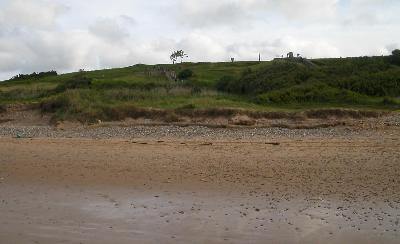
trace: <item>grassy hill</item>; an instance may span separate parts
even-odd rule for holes
[[[139,65],[123,68],[57,75],[53,72],[21,76],[0,83],[0,105],[19,103],[33,104],[41,108],[43,112],[54,113],[55,119],[76,119],[86,122],[97,120],[110,120],[143,115],[146,111],[150,113],[159,113],[163,111],[187,111],[210,110],[232,108],[259,111],[303,110],[313,108],[345,108],[395,110],[400,109],[400,68],[394,55],[385,57],[364,57],[358,58],[305,60],[301,59],[281,59],[268,62],[202,63],[186,63],[171,65]]]

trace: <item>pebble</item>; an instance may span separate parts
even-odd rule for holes
[[[191,139],[195,138],[204,139],[227,139],[236,138],[239,140],[258,139],[265,139],[266,136],[271,137],[299,138],[312,137],[327,137],[344,136],[365,135],[369,131],[349,130],[343,127],[327,128],[305,129],[265,128],[250,128],[246,127],[240,128],[211,128],[203,126],[192,126],[184,127],[172,125],[170,126],[134,126],[124,127],[120,126],[100,127],[95,127],[81,126],[64,130],[60,130],[52,126],[33,126],[11,125],[0,125],[0,137],[25,138],[80,138],[103,139],[117,138],[126,139],[131,139],[148,138],[160,141],[161,138],[172,137],[184,139]]]

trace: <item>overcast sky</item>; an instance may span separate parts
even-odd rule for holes
[[[138,63],[169,63],[169,53],[175,49],[184,49],[189,55],[188,61],[228,61],[232,56],[239,60],[256,60],[259,52],[267,60],[291,51],[307,57],[332,57],[388,54],[392,49],[400,48],[400,0],[146,0],[89,0],[0,0],[0,81],[18,73],[30,73],[36,71],[56,70],[60,72],[69,72],[83,68],[87,70],[126,66]]]

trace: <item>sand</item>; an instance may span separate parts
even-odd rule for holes
[[[225,137],[221,140],[216,139],[168,137],[161,139],[143,137],[139,139],[43,138],[22,138],[0,137],[0,243],[400,243],[400,140],[398,127],[389,129],[341,136],[263,137],[241,139]]]

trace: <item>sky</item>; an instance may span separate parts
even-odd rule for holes
[[[0,0],[0,80],[7,79],[16,74],[55,70],[61,73],[76,71],[80,69],[89,70],[128,66],[140,63],[148,64],[169,63],[169,56],[173,50],[184,50],[190,57],[186,60],[192,62],[215,61],[229,61],[232,56],[237,60],[257,60],[259,52],[265,61],[292,51],[310,58],[376,55],[388,55],[393,49],[400,48],[400,0],[146,0],[89,0]]]

